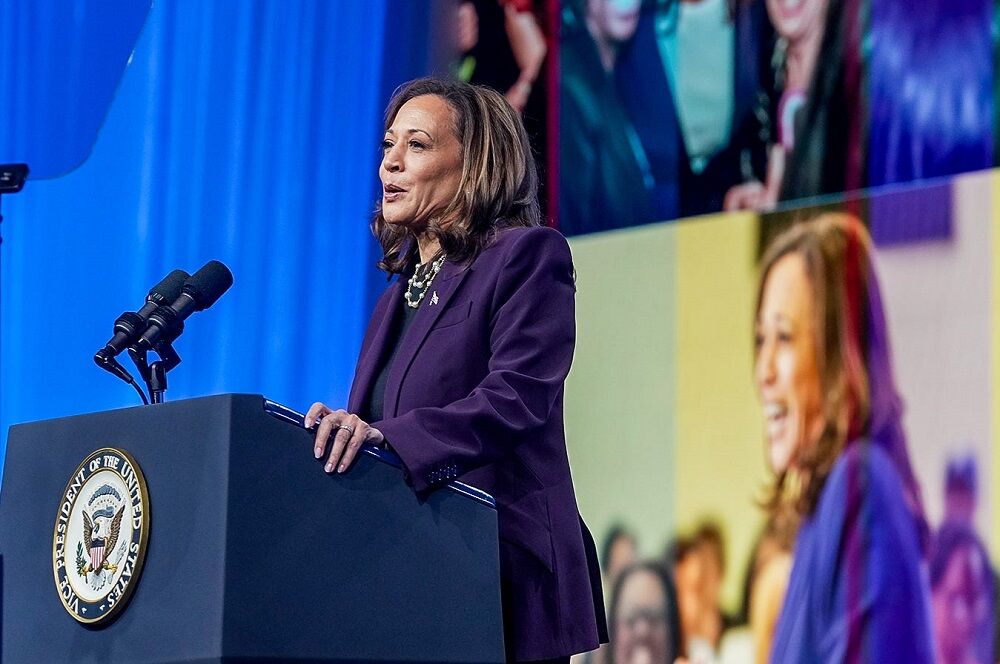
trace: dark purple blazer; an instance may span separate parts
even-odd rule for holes
[[[593,540],[579,516],[566,450],[563,419],[564,382],[571,365],[575,342],[574,279],[571,255],[565,239],[551,228],[535,227],[503,230],[469,267],[446,261],[402,340],[385,386],[384,419],[372,423],[401,457],[415,492],[424,493],[457,478],[493,495],[498,509],[502,598],[508,657],[519,660],[551,658],[591,650],[607,639],[599,569]],[[358,413],[373,386],[405,283],[398,279],[378,301],[365,336],[347,409]]]

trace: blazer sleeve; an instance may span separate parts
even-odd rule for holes
[[[561,234],[545,227],[518,233],[497,265],[495,283],[490,311],[488,372],[467,397],[440,407],[418,407],[398,416],[371,423],[381,431],[405,464],[413,487],[418,493],[509,455],[516,446],[545,432],[570,367],[575,343],[574,278],[570,249]]]
[[[821,661],[831,664],[849,661],[875,661],[889,663],[930,663],[934,661],[927,583],[915,520],[904,501],[902,484],[889,457],[875,444],[852,445],[844,454],[846,462],[832,472],[824,492],[831,490],[833,495],[824,501],[843,516],[842,526],[838,529],[840,546],[828,549],[830,593],[816,593],[835,606],[820,641]]]

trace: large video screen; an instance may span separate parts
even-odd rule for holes
[[[995,172],[962,175],[948,182],[770,213],[721,214],[571,239],[578,280],[578,343],[566,395],[567,438],[581,510],[604,549],[605,594],[612,599],[624,561],[653,560],[672,572],[682,622],[674,640],[723,662],[766,661],[796,550],[799,525],[768,507],[781,466],[782,442],[808,410],[809,395],[801,368],[811,356],[822,378],[821,413],[836,412],[845,401],[834,377],[852,374],[830,349],[803,351],[800,342],[811,317],[787,310],[789,327],[768,327],[769,286],[800,287],[809,309],[825,311],[826,326],[859,330],[863,351],[855,372],[867,387],[867,415],[841,437],[842,451],[828,457],[833,463],[862,439],[895,451],[903,490],[922,515],[935,638],[975,657],[966,661],[996,661],[994,571],[1000,548],[996,478],[1000,462],[996,439],[1000,418],[1000,301],[1000,222],[995,201],[1000,190],[1000,176]],[[777,280],[782,262],[768,263],[777,245],[788,245],[796,234],[829,239],[830,228],[848,222],[864,228],[866,262],[857,262],[861,245],[841,251],[823,279]],[[885,530],[881,524],[858,529],[868,537]],[[800,255],[813,262],[817,250],[807,243]],[[609,598],[610,621],[621,619],[615,601]],[[868,286],[850,288],[860,269]],[[875,566],[896,566],[898,559],[868,561]],[[769,351],[771,340],[786,349]],[[800,603],[791,612],[810,610]]]
[[[992,3],[986,0],[878,0],[568,0],[562,3],[559,48],[559,227],[571,235],[722,211],[772,209],[803,199],[984,169],[994,165],[994,46],[991,40]]]
[[[577,274],[577,349],[566,392],[567,437],[580,507],[602,550],[602,567],[613,642],[585,662],[661,662],[681,653],[694,662],[768,662],[781,610],[810,616],[809,601],[788,586],[795,559],[810,555],[803,525],[830,505],[850,504],[850,488],[869,476],[848,471],[845,495],[837,494],[838,469],[866,449],[888,458],[902,519],[919,532],[910,563],[926,577],[929,601],[923,644],[953,661],[1000,661],[996,605],[1000,451],[1000,225],[996,138],[994,5],[985,0],[482,0],[456,3],[456,76],[500,89],[523,114],[546,177],[544,197],[549,222],[570,237]],[[811,313],[791,322],[840,331],[803,353],[802,338],[767,319],[776,283]],[[906,555],[843,567],[848,575],[906,564]],[[787,446],[798,440],[816,440],[818,452],[793,466]],[[645,577],[645,597],[673,598],[643,609],[623,598]],[[813,437],[789,434],[815,420],[801,414],[818,410],[823,428]],[[845,530],[876,540],[889,526],[879,521]],[[813,395],[802,386],[805,356],[823,388]],[[807,265],[790,268],[783,250]],[[868,575],[857,588],[878,588]]]

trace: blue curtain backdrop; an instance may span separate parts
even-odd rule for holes
[[[212,309],[195,315],[176,346],[184,361],[170,376],[168,400],[222,392],[260,392],[299,409],[318,399],[344,404],[372,298],[386,283],[372,268],[373,244],[367,224],[377,192],[376,172],[382,108],[389,90],[427,67],[424,26],[406,23],[427,15],[400,1],[327,1],[163,0],[154,4],[90,158],[75,172],[56,180],[30,181],[22,193],[4,198],[0,356],[0,417],[5,439],[8,424],[137,404],[133,389],[94,366],[91,355],[108,339],[116,315],[139,307],[149,287],[176,266],[192,272],[212,258],[231,266],[236,284]]]

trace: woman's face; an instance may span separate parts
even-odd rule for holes
[[[472,50],[478,42],[479,38],[479,26],[478,15],[474,4],[470,1],[465,1],[460,3],[457,9],[457,28],[456,32],[457,36],[459,53],[466,53]]]
[[[825,26],[826,12],[828,0],[766,0],[766,8],[772,24],[778,34],[793,43],[808,37],[821,34]]]
[[[379,173],[383,185],[382,214],[387,223],[407,226],[419,232],[425,228],[430,219],[445,209],[457,194],[461,178],[463,164],[460,141],[455,132],[455,119],[453,110],[443,98],[433,95],[424,95],[413,98],[402,105],[384,136],[382,160]]]
[[[613,644],[614,660],[617,664],[661,663],[667,661],[669,645],[673,635],[669,634],[666,610],[666,596],[660,579],[653,573],[647,570],[638,570],[628,575],[621,588],[615,619],[615,635]]]
[[[620,536],[613,543],[611,547],[607,569],[605,570],[607,577],[607,587],[612,587],[622,571],[636,562],[637,558],[637,554],[635,542],[630,536]]]
[[[778,260],[771,268],[765,282],[756,324],[756,348],[755,379],[758,396],[762,404],[768,460],[773,471],[779,473],[795,465],[797,457],[805,448],[818,440],[823,428],[823,398],[818,363],[813,295],[802,256],[798,254],[789,254]]]
[[[641,4],[641,0],[588,0],[588,14],[596,30],[612,42],[624,42],[631,38],[637,28]]]

